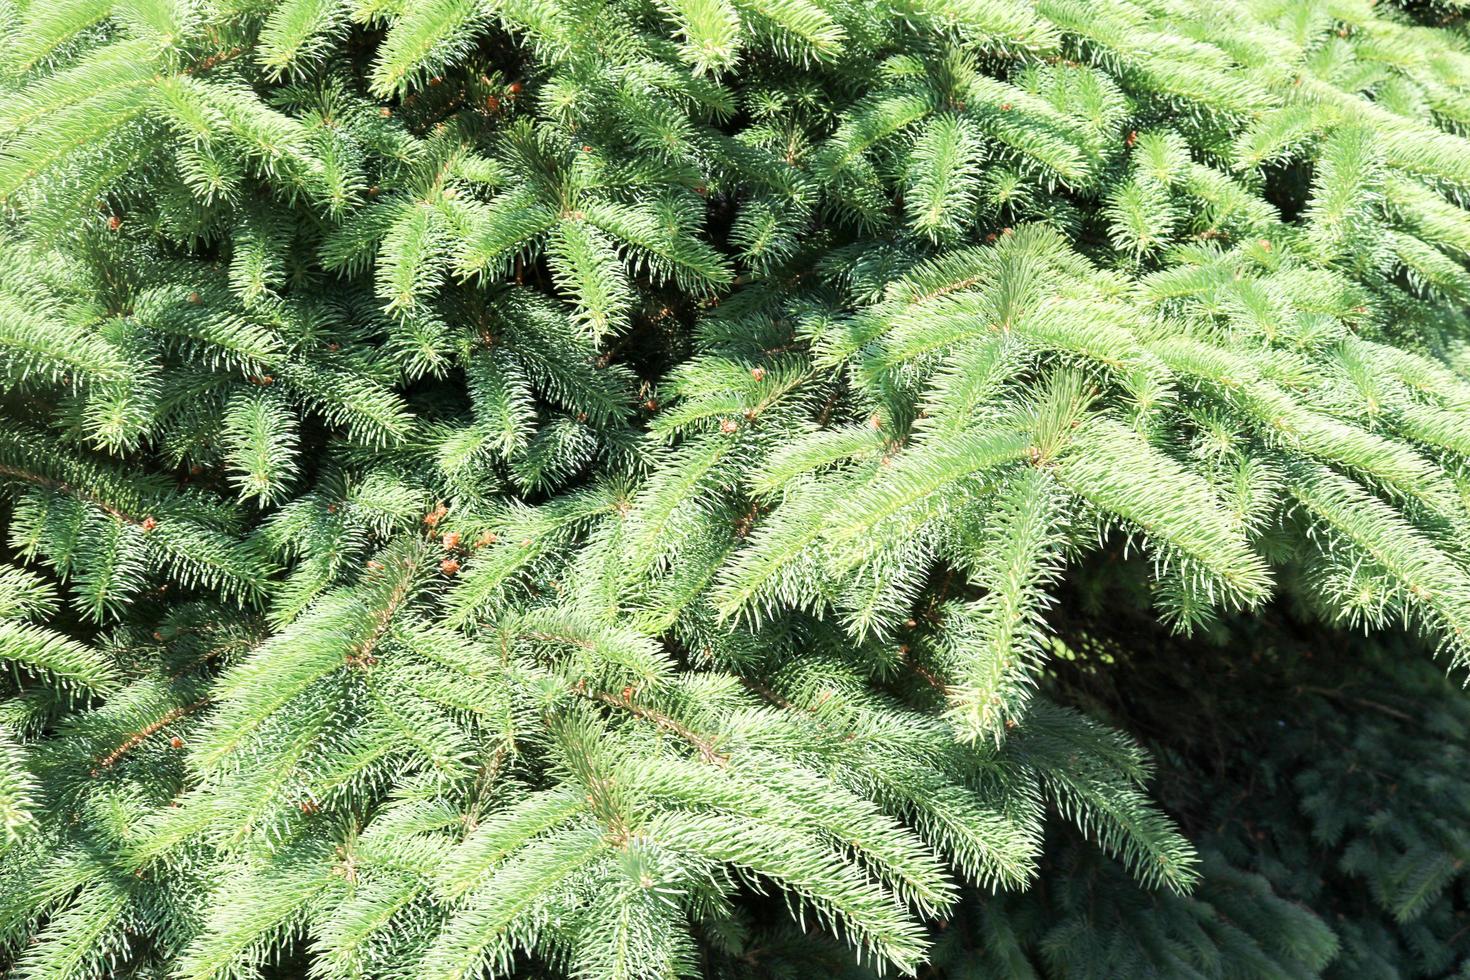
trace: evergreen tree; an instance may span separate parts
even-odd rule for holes
[[[0,963],[18,978],[203,978],[744,977],[929,970],[993,977],[1443,975],[1468,961],[1463,699],[1443,675],[1470,660],[1470,45],[1455,4],[1391,8],[1366,0],[660,0],[0,0],[0,477],[7,530],[0,590]],[[1388,636],[1309,658],[1301,627]],[[1276,784],[1240,824],[1230,799]],[[1210,756],[1195,725],[1236,724]]]

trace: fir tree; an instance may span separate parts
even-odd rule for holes
[[[1382,10],[1370,0],[893,0],[364,0],[1,0],[0,476],[7,533],[0,579],[0,961],[18,978],[156,977],[662,977],[804,975],[837,951],[853,970],[915,972],[954,958],[936,922],[984,947],[983,976],[1312,976],[1331,969],[1447,971],[1462,954],[1463,795],[1443,761],[1417,757],[1406,784],[1436,809],[1358,820],[1363,793],[1311,738],[1283,745],[1311,829],[1276,815],[1283,838],[1325,840],[1294,881],[1254,839],[1207,833],[1198,806],[1149,785],[1155,756],[1220,795],[1250,764],[1207,774],[1180,763],[1135,702],[1189,663],[1159,664],[1096,609],[1220,642],[1280,619],[1412,636],[1391,663],[1362,651],[1339,677],[1432,693],[1439,719],[1416,729],[1326,681],[1239,682],[1258,701],[1323,689],[1298,710],[1328,724],[1334,697],[1374,719],[1357,752],[1431,754],[1464,714],[1439,675],[1470,656],[1470,43],[1453,6]],[[1361,883],[1340,926],[1310,880]],[[1079,678],[1110,677],[1133,695],[1098,699]],[[1108,921],[1079,914],[1094,893],[1113,896]],[[1220,658],[1249,675],[1248,642]]]

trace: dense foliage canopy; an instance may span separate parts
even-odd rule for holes
[[[1470,37],[1453,6],[1314,0],[0,0],[0,485],[6,529],[0,578],[0,966],[19,978],[158,978],[790,977],[891,972],[990,977],[1470,977],[1470,707],[1457,685],[1470,648]]]

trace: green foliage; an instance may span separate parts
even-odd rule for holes
[[[1222,771],[1184,765],[1130,697],[1099,698],[1078,676],[1147,686],[1147,655],[1109,638],[1086,590],[1123,590],[1134,622],[1214,637],[1288,605],[1319,623],[1410,630],[1458,669],[1470,659],[1470,269],[1470,46],[1457,14],[1341,0],[1089,4],[1065,0],[669,0],[82,2],[5,3],[0,21],[0,480],[6,529],[0,591],[0,964],[17,977],[640,977],[810,975],[839,950],[847,970],[948,970],[958,935],[983,937],[973,968],[997,976],[1388,976],[1453,969],[1461,803],[1444,764],[1415,765],[1415,791],[1433,810],[1353,822],[1355,787],[1312,747],[1280,745],[1319,843],[1300,882],[1204,820],[1197,802],[1151,784],[1154,763],[1126,731],[1146,733],[1168,771],[1203,785]],[[1346,926],[1329,918],[1311,878],[1366,888]],[[1372,728],[1362,754],[1414,754],[1415,735]]]

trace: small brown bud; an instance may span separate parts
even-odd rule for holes
[[[149,516],[144,519],[141,526],[144,532],[150,532],[156,529],[158,523],[154,517]]]
[[[764,380],[766,375],[764,368],[760,367],[755,367],[750,372],[753,379],[758,382]]]
[[[736,432],[740,425],[733,419],[725,418],[720,423],[720,430],[722,433],[729,434]]]
[[[441,539],[441,544],[444,549],[448,550],[452,550],[458,547],[460,543],[461,537],[460,532],[448,532],[443,535]]]
[[[177,736],[173,736],[170,740],[171,748],[178,749],[182,748],[184,743],[181,738]]]
[[[120,229],[122,222],[120,216],[114,215],[109,217],[108,222],[108,229],[115,232]]]
[[[446,576],[454,576],[458,571],[460,567],[460,563],[455,559],[451,557],[443,560],[440,564],[440,571]]]
[[[188,296],[188,302],[196,305],[201,302],[201,295],[196,291],[192,291]]]

